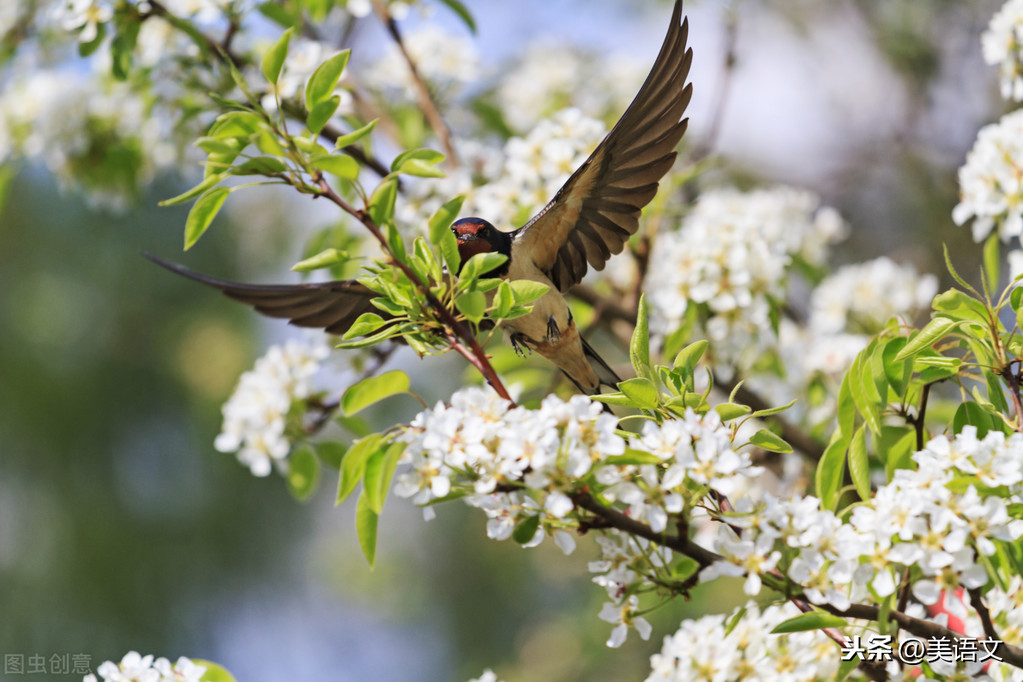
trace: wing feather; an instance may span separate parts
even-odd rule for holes
[[[237,283],[208,276],[149,254],[144,255],[169,270],[217,289],[228,297],[251,306],[260,313],[270,317],[288,319],[293,325],[326,329],[329,334],[343,335],[363,313],[374,312],[385,318],[388,316],[370,303],[376,294],[355,280],[341,280],[319,283],[284,285],[264,285]]]
[[[528,254],[562,293],[579,282],[587,271],[587,263],[600,271],[611,256],[621,252],[628,237],[635,233],[642,208],[655,196],[659,181],[674,163],[676,146],[686,131],[688,119],[681,119],[691,99],[692,86],[686,83],[692,60],[692,50],[687,48],[688,22],[681,17],[681,0],[676,0],[670,26],[658,56],[645,82],[623,116],[582,166],[574,173],[546,207],[524,226],[515,231],[513,249]]]

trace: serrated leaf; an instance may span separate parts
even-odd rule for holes
[[[310,133],[317,136],[339,107],[341,99],[339,95],[334,95],[318,103],[308,114],[306,118],[306,126]]]
[[[339,136],[335,142],[335,150],[337,150],[354,144],[371,133],[375,127],[379,119],[374,119],[367,124],[351,132]]]
[[[295,264],[291,269],[292,271],[307,272],[329,267],[347,262],[350,258],[348,253],[335,248],[328,248],[318,253]]]
[[[750,438],[751,443],[765,450],[780,453],[790,453],[793,451],[791,446],[784,440],[772,432],[766,429],[761,429]]]
[[[384,437],[379,434],[369,434],[353,443],[342,460],[338,493],[336,504],[340,505],[348,498],[364,475],[366,464],[370,456],[379,450]]]
[[[848,451],[848,462],[850,474],[857,492],[863,500],[869,500],[871,495],[869,476],[869,466],[865,430],[862,425],[856,432],[853,438]]]
[[[367,496],[364,492],[359,499],[356,510],[356,526],[359,542],[364,554],[372,568],[374,567],[379,515],[371,509],[368,502]]]
[[[198,199],[191,209],[186,220],[184,244],[184,250],[188,250],[198,241],[208,228],[217,214],[231,190],[224,187],[215,187],[204,194]]]
[[[381,316],[371,312],[361,314],[352,325],[345,333],[342,338],[346,340],[365,335],[374,332],[384,325],[386,321]]]
[[[276,84],[286,59],[290,40],[294,32],[294,28],[287,28],[282,34],[275,43],[263,56],[261,63],[261,68],[264,76],[270,84]]]
[[[333,55],[317,67],[308,80],[305,91],[305,101],[307,110],[311,111],[321,102],[328,98],[333,93],[348,62],[351,51],[346,49]]]
[[[400,370],[392,370],[381,374],[364,379],[349,387],[344,393],[341,400],[341,407],[346,416],[350,416],[374,404],[394,395],[409,392],[410,382],[408,375]]]
[[[650,358],[648,317],[648,310],[644,293],[640,297],[635,328],[630,343],[630,360],[638,377],[644,377],[652,382],[656,379],[651,367]]]
[[[319,462],[310,447],[303,447],[289,454],[287,459],[288,469],[286,479],[289,490],[297,500],[303,501],[309,498],[315,490],[319,481],[320,473]]]
[[[358,176],[360,171],[360,167],[358,163],[353,157],[346,155],[327,155],[323,156],[314,157],[312,161],[313,166],[342,179],[349,180],[355,180]]]
[[[458,296],[455,300],[455,307],[473,322],[479,322],[485,314],[487,306],[485,294],[477,291],[471,291]]]
[[[620,382],[618,385],[619,390],[632,401],[633,405],[642,409],[655,409],[659,403],[659,392],[655,384],[649,379],[645,377],[636,377]]]
[[[847,627],[848,623],[845,619],[831,614],[819,612],[811,612],[798,615],[781,623],[771,630],[771,634],[783,634],[830,628],[838,628]]]
[[[512,535],[515,542],[522,544],[526,544],[532,540],[536,533],[540,523],[540,519],[539,515],[532,515],[520,522],[515,528]]]
[[[896,362],[912,356],[925,349],[929,348],[940,339],[944,337],[961,323],[958,321],[954,321],[946,317],[939,316],[932,319],[927,325],[908,341],[905,347],[895,357]]]

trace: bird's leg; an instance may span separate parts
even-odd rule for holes
[[[516,332],[509,335],[509,339],[512,345],[515,354],[522,358],[526,358],[527,352],[532,352],[532,349],[529,347],[527,338],[523,333]]]
[[[546,340],[548,343],[559,340],[561,336],[561,332],[553,314],[549,318],[547,325],[547,333]]]

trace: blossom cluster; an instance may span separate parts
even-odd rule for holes
[[[291,442],[287,430],[294,405],[301,405],[312,393],[311,378],[318,372],[322,361],[330,352],[325,342],[304,342],[293,340],[283,345],[272,346],[267,353],[256,362],[254,369],[244,373],[232,395],[222,408],[224,419],[221,433],[216,437],[215,448],[222,452],[237,452],[237,458],[257,476],[267,476],[274,466],[283,467],[291,448]]]
[[[689,409],[682,418],[659,424],[648,422],[639,434],[618,434],[616,418],[586,396],[575,396],[567,401],[548,395],[537,410],[513,407],[489,389],[469,388],[455,392],[449,405],[440,403],[418,415],[400,437],[408,444],[402,460],[410,468],[398,476],[395,493],[423,505],[456,493],[488,516],[487,535],[499,541],[511,537],[521,525],[538,516],[531,537],[515,537],[526,546],[538,545],[548,533],[562,550],[569,554],[576,544],[570,531],[579,527],[570,515],[576,509],[581,482],[588,481],[586,495],[597,495],[610,504],[622,507],[630,519],[645,523],[655,532],[666,532],[670,515],[679,515],[710,490],[727,496],[742,479],[759,475],[746,453],[734,450],[731,430],[725,427],[715,411],[700,415]],[[597,584],[605,588],[610,599],[599,616],[615,625],[608,646],[620,646],[629,627],[635,627],[645,639],[650,633],[649,623],[634,614],[639,601],[629,588],[646,583],[647,576],[638,566],[645,565],[656,571],[665,571],[671,553],[638,538],[612,531],[600,538],[601,558],[589,565]]]
[[[1018,101],[1023,100],[1023,0],[1008,0],[992,18],[988,28],[982,36],[982,48],[984,60],[990,65],[998,65],[1001,93],[1004,98]]]
[[[835,679],[840,663],[838,647],[819,631],[798,632],[784,635],[770,634],[774,627],[800,613],[791,603],[766,607],[762,610],[750,602],[740,615],[738,610],[729,615],[719,614],[683,621],[677,632],[665,638],[662,650],[651,657],[651,670],[646,682],[673,681],[681,682],[704,681],[723,682],[784,679],[793,682]]]
[[[125,655],[119,663],[107,661],[98,666],[97,673],[102,682],[199,682],[205,673],[207,668],[181,656],[173,665],[164,657],[156,658],[152,655],[141,656],[138,652],[132,651]],[[83,682],[97,682],[97,677],[94,673],[84,676]]]
[[[567,45],[538,43],[528,47],[518,62],[500,81],[495,92],[497,103],[507,122],[516,131],[526,131],[566,106],[574,106],[601,118],[617,118],[628,106],[635,94],[637,84],[643,81],[647,66],[625,55],[585,54]]]
[[[1005,241],[1023,234],[1023,109],[1005,115],[997,122],[982,128],[973,147],[967,156],[965,165],[959,169],[960,201],[954,208],[952,216],[957,225],[962,225],[973,218],[972,231],[975,241],[982,241],[997,227],[998,235]]]
[[[426,24],[403,36],[404,47],[415,64],[418,74],[435,88],[440,88],[444,93],[455,94],[464,86],[477,80],[481,73],[480,57],[472,42],[443,30],[434,24]],[[416,89],[409,65],[398,46],[391,44],[382,58],[372,64],[366,75],[366,80],[382,90],[403,92],[406,98],[415,101]]]
[[[714,548],[725,557],[700,575],[704,581],[720,575],[746,576],[745,592],[753,596],[760,591],[762,575],[774,570],[784,556],[788,577],[800,585],[811,602],[844,608],[873,594],[882,599],[892,594],[905,567],[916,566],[920,573],[911,586],[914,596],[925,605],[935,604],[943,590],[981,587],[989,580],[981,558],[995,554],[997,542],[1013,542],[1023,536],[1023,521],[1010,516],[1008,504],[1023,500],[1023,435],[992,431],[980,440],[974,427],[968,426],[952,440],[938,436],[913,456],[917,469],[897,469],[890,483],[878,489],[875,495],[854,508],[847,524],[830,511],[821,509],[818,499],[809,496],[780,500],[769,497],[757,505],[745,498],[736,504],[737,514],[728,520],[741,534],[722,524]],[[1008,500],[990,492],[1002,486],[1011,491]]]
[[[843,237],[847,228],[835,210],[821,206],[814,194],[790,188],[782,187],[745,193],[730,188],[702,194],[678,231],[659,233],[645,284],[651,307],[651,328],[663,335],[671,334],[682,322],[689,305],[706,305],[710,313],[704,329],[721,360],[746,368],[775,342],[770,323],[771,299],[783,298],[786,275],[796,257],[816,266],[824,262],[828,245]]]
[[[399,200],[397,215],[401,223],[425,225],[432,214],[445,202],[457,194],[466,195],[461,214],[488,216],[501,226],[525,222],[552,198],[576,168],[583,163],[607,132],[604,124],[583,114],[579,109],[569,108],[560,111],[536,125],[526,137],[512,137],[500,148],[479,143],[463,142],[455,147],[462,162],[461,167],[449,171],[447,177],[438,179],[416,179],[407,183],[407,196]]]

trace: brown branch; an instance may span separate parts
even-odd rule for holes
[[[306,427],[306,433],[310,436],[314,435],[323,429],[340,405],[340,397],[326,402],[318,401],[310,402],[310,407],[318,411],[317,415]],[[374,356],[374,362],[360,374],[355,383],[366,379],[376,374],[386,363],[397,349],[399,344],[393,343],[382,349],[378,345],[371,348]]]
[[[445,326],[448,339],[452,348],[461,354],[475,366],[499,396],[514,403],[475,335],[453,315],[451,311],[438,300],[429,287],[409,266],[391,254],[391,261],[419,290],[426,302]],[[386,238],[375,223],[365,211],[356,209],[337,193],[329,184],[323,174],[318,172],[315,178],[321,194],[347,213],[360,221],[378,241],[386,253],[391,253]]]
[[[986,636],[992,640],[1001,640],[994,626],[990,612],[983,601],[983,598],[978,588],[972,588],[967,590],[971,599],[971,603],[976,611],[981,621]]]
[[[418,96],[419,104],[429,124],[436,134],[452,167],[457,167],[459,163],[452,141],[452,137],[450,131],[442,117],[430,91],[406,47],[400,31],[394,19],[390,15],[387,8],[381,0],[373,0],[374,10],[387,29],[407,63]]]
[[[925,419],[931,384],[925,384],[922,389],[921,396],[921,401],[917,416],[914,421],[914,425],[916,432],[916,444],[917,450],[923,450],[925,443]]]
[[[1010,394],[1014,404],[1016,421],[1016,430],[1020,432],[1023,422],[1023,404],[1021,404],[1021,395],[1020,372],[1023,371],[1023,363],[1019,359],[1015,359],[1007,365],[1002,374],[1010,388]],[[1019,369],[1014,371],[1013,367],[1015,364]]]

